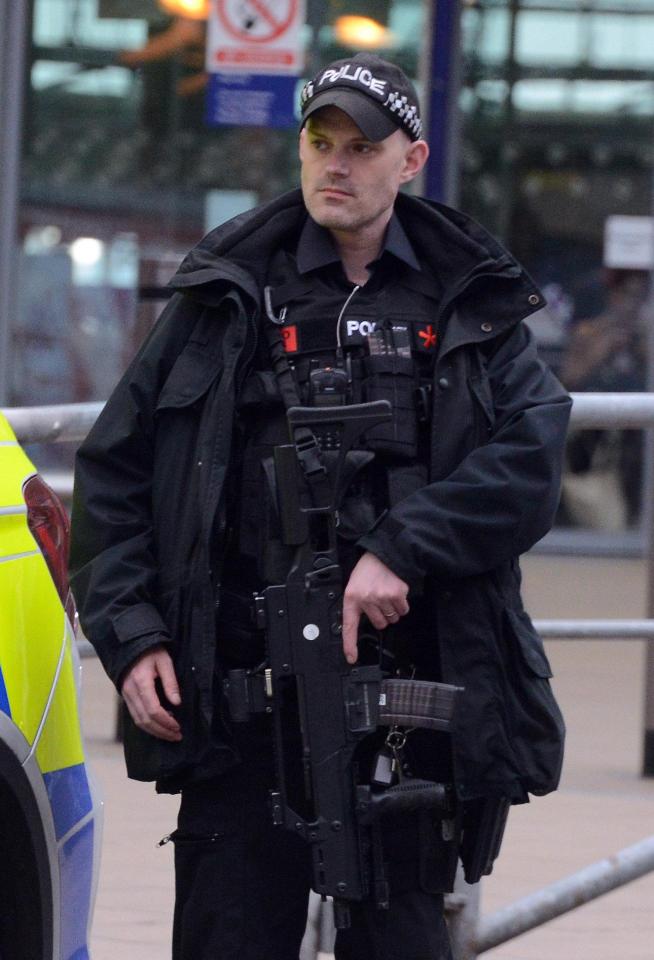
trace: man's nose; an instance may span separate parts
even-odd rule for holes
[[[338,152],[334,152],[330,155],[327,169],[328,173],[335,176],[344,177],[349,174],[349,168],[346,156],[342,153]]]

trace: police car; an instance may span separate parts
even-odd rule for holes
[[[66,578],[68,519],[63,507],[23,452],[5,418],[0,413],[0,960],[88,960],[89,927],[96,885],[101,819],[101,808],[84,757],[78,709],[80,670],[73,630],[75,613]]]

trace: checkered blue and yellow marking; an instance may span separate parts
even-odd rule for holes
[[[5,419],[0,417],[0,709],[21,733],[42,774],[52,814],[57,842],[61,891],[61,960],[88,960],[87,926],[91,903],[94,845],[93,797],[87,776],[80,731],[72,647],[64,611],[44,559],[27,525],[27,516],[22,490],[24,482],[36,471],[18,443]]]

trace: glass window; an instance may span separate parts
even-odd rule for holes
[[[482,0],[464,10],[462,107],[464,116],[461,173],[461,206],[501,236],[545,291],[549,307],[529,320],[543,354],[570,390],[645,390],[648,365],[645,320],[648,278],[640,263],[614,265],[604,239],[608,221],[615,215],[650,216],[654,158],[654,6],[653,2],[545,0],[525,0],[510,4]],[[641,517],[643,441],[640,431],[584,431],[570,438],[560,524],[611,533],[637,527]],[[510,42],[500,62],[483,56],[485,22],[490,13],[507,15]]]
[[[471,7],[464,11],[462,22],[462,43],[470,58],[470,63],[490,63],[494,64],[503,63],[508,55],[510,38],[510,18],[508,10],[480,4]]]
[[[620,16],[609,14],[596,15],[591,18],[591,62],[599,67],[627,67],[631,70],[639,68],[651,72],[654,60],[654,7],[649,16]]]
[[[533,12],[525,10],[521,14],[517,22],[516,45],[515,56],[518,63],[525,64],[541,64],[553,66],[578,62],[582,51],[584,19],[581,15],[561,12]]]

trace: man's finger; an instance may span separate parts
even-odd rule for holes
[[[164,653],[157,660],[157,668],[164,692],[166,697],[170,703],[177,706],[181,703],[181,698],[177,678],[172,660],[169,655]]]
[[[385,620],[387,624],[391,624],[395,623],[400,619],[400,615],[397,611],[393,610],[389,611],[385,609],[380,609],[380,611]]]
[[[394,607],[396,612],[400,617],[405,615],[409,612],[410,608],[406,593],[404,596],[400,596],[395,600]]]
[[[170,726],[169,721],[174,719],[168,714],[161,721],[157,718],[151,718],[144,722],[137,724],[144,731],[155,737],[172,742],[179,742],[182,738],[178,725],[176,729]]]
[[[157,694],[155,687],[153,685],[141,691],[141,702],[144,710],[147,723],[162,727],[168,730],[172,733],[180,733],[179,723],[162,705]]]
[[[166,678],[169,685],[170,693],[175,692],[170,687],[171,678],[176,687],[176,680],[173,665],[168,654],[158,659],[156,667],[151,657],[138,664],[126,679],[122,687],[122,694],[132,718],[139,728],[161,739],[176,741],[181,739],[181,728],[174,716],[165,709],[161,703],[155,687],[155,679],[158,674],[164,684],[162,672],[169,668]],[[171,698],[164,685],[166,696]]]
[[[150,716],[143,728],[153,735],[171,741],[177,741],[182,739],[180,727],[178,723],[173,716],[162,708],[156,715]]]
[[[384,614],[379,606],[375,603],[371,603],[364,605],[363,611],[376,629],[381,631],[387,627],[391,621]],[[397,617],[394,617],[396,622]]]
[[[124,691],[123,695],[132,719],[139,728],[159,738],[174,741],[181,740],[181,729],[176,719],[157,702],[157,706],[153,708],[152,704],[147,705],[141,697],[133,697]]]
[[[343,605],[342,638],[343,644],[343,652],[348,663],[352,664],[356,663],[358,656],[358,648],[357,644],[359,623],[361,613],[359,605],[345,597]]]

